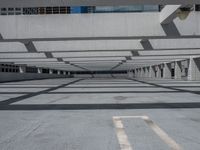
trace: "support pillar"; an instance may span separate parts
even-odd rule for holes
[[[140,68],[140,73],[139,77],[142,78],[143,76],[143,68]]]
[[[139,77],[139,69],[137,67],[136,72],[136,77]]]
[[[171,79],[172,78],[171,75],[171,63],[164,63],[163,77],[163,78],[167,79]]]
[[[155,66],[150,66],[149,69],[149,78],[155,78]]]
[[[42,68],[38,68],[38,73],[41,74],[42,72]]]
[[[175,64],[175,79],[181,79],[182,74],[181,71],[181,61],[176,61]]]
[[[26,73],[26,65],[20,65],[19,70],[20,73]]]
[[[149,73],[148,67],[143,68],[145,69],[145,73],[144,77],[147,78],[148,78],[148,71]]]
[[[133,77],[133,73],[132,70],[129,70],[128,73],[128,77],[131,78]]]
[[[49,74],[53,74],[53,70],[51,68],[49,71]]]
[[[156,68],[156,78],[161,78],[161,65],[157,65]]]
[[[144,67],[140,69],[142,69],[142,75],[141,73],[142,76],[140,77],[144,78],[145,76],[145,70],[146,72],[145,67]]]
[[[188,80],[195,81],[196,81],[200,80],[200,58],[196,58],[190,57],[189,63],[188,74]]]

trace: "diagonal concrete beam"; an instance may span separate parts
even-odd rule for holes
[[[29,53],[30,52],[37,52],[37,50],[35,46],[32,41],[28,41],[26,40],[22,42],[25,46]]]
[[[144,50],[153,50],[153,48],[149,40],[148,39],[144,39],[140,41],[141,44]]]
[[[177,16],[177,12],[181,6],[182,5],[166,5],[162,10],[160,13],[160,23],[163,24],[167,24],[173,21]]]
[[[74,67],[88,71],[92,71],[88,69],[75,64],[70,63],[70,65],[74,66]]]
[[[179,31],[173,21],[172,21],[167,24],[161,24],[162,27],[164,31],[168,38],[169,37],[173,37],[171,38],[176,37],[180,37],[181,39],[181,35]]]
[[[45,52],[46,57],[49,58],[54,58],[51,52]]]
[[[123,60],[123,61],[119,63],[110,69],[111,70],[113,70],[119,67],[125,63],[126,63],[126,60]]]
[[[58,63],[59,62],[63,62],[63,59],[61,58],[57,58]]]

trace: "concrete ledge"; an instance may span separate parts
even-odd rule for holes
[[[65,75],[49,74],[45,74],[29,73],[21,73],[23,74],[17,73],[2,73],[1,71],[0,76],[0,82],[4,82],[17,81],[34,80],[42,79],[57,78],[65,78],[70,76]]]

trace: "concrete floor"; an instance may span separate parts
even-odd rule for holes
[[[132,150],[167,150],[171,149],[200,150],[200,82],[181,81],[169,80],[154,80],[150,81],[140,80],[116,79],[102,79],[87,79],[83,80],[75,79],[59,79],[31,81],[3,83],[0,84],[0,150]],[[117,125],[113,118],[115,116],[119,116],[123,127]],[[147,116],[150,121],[145,121],[141,116]],[[132,116],[125,118],[122,116]],[[123,136],[128,137],[123,139]]]

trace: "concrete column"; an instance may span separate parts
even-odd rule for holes
[[[131,78],[133,77],[133,73],[132,70],[129,70],[128,73],[128,77]]]
[[[133,76],[135,79],[135,74],[136,70],[134,68],[133,70]]]
[[[139,69],[137,67],[136,72],[136,77],[140,76],[139,75]]]
[[[149,73],[148,67],[145,67],[144,70],[145,70],[145,74],[144,77],[147,78],[148,78],[148,71]]]
[[[161,65],[157,65],[156,68],[156,72],[157,70],[156,74],[156,78],[161,78]]]
[[[68,72],[68,76],[72,75],[70,74],[72,73]]]
[[[139,77],[142,78],[143,76],[143,70],[144,69],[140,68],[140,73]]]
[[[188,80],[195,80],[193,81],[197,80],[200,80],[200,58],[196,58],[190,57],[189,63],[188,74]]]
[[[155,78],[155,66],[150,66],[149,69],[149,78]]]
[[[167,79],[171,79],[172,78],[171,75],[171,63],[164,63],[163,77],[163,78]]]
[[[64,71],[63,74],[66,75],[66,71]]]
[[[175,79],[181,79],[182,74],[181,71],[181,61],[176,61],[175,64]]]
[[[57,74],[60,75],[60,70],[59,71],[58,69]]]
[[[142,66],[141,71],[140,77],[143,78],[144,74],[144,70]]]
[[[53,70],[51,69],[49,69],[49,74],[53,74]]]
[[[42,68],[38,68],[38,73],[41,74],[42,72]]]
[[[22,73],[26,73],[26,65],[20,65],[19,68],[19,72]]]
[[[149,78],[150,77],[149,73],[150,75],[150,67],[146,67],[146,77]]]
[[[146,67],[143,67],[142,70],[143,73],[142,76],[143,77],[145,78],[146,76]]]

